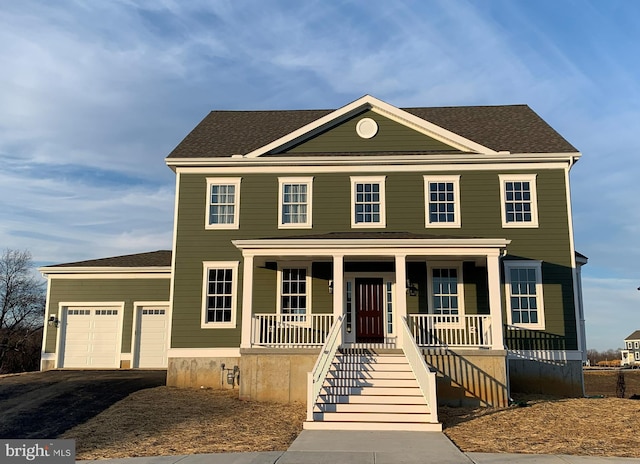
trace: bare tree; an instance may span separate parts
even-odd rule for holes
[[[31,257],[29,251],[6,249],[0,257],[0,373],[37,369],[39,352],[39,343],[45,307],[45,284],[38,279],[34,273]]]

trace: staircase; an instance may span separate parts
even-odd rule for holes
[[[304,422],[304,428],[314,430],[386,430],[409,431],[442,431],[442,426],[432,414],[409,363],[401,350],[344,349],[340,349],[336,354],[313,408],[313,421]]]

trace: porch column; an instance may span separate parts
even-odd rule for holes
[[[487,270],[488,280],[489,306],[492,323],[491,322],[492,349],[501,350],[505,349],[504,345],[503,326],[501,289],[500,276],[500,264],[499,253],[496,252],[495,254],[487,255]]]
[[[253,280],[254,258],[253,256],[243,256],[243,275],[242,298],[242,318],[241,341],[241,348],[251,348],[252,317],[252,296]]]
[[[397,338],[397,347],[400,348],[403,346],[403,333],[402,324],[405,324],[404,320],[407,316],[406,293],[406,282],[407,278],[406,271],[406,255],[395,255],[395,273],[396,277],[395,294],[395,330]]]
[[[344,255],[333,255],[333,313],[334,323],[344,312],[343,304],[344,292]],[[343,330],[339,335],[339,343],[341,344],[343,340]],[[344,324],[343,329],[344,331]]]

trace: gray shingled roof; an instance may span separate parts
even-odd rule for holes
[[[513,153],[561,153],[578,152],[576,149],[526,105],[438,107],[424,108],[404,108],[405,111],[496,151],[509,151]],[[246,154],[296,130],[330,113],[335,110],[275,110],[273,111],[212,111],[201,121],[169,155],[168,159],[226,157],[236,154]]]
[[[112,257],[97,259],[47,266],[50,267],[126,267],[170,267],[172,254],[171,250],[160,250],[158,251],[134,254]]]
[[[632,334],[625,338],[625,342],[627,340],[640,340],[640,330],[637,330],[632,333]]]

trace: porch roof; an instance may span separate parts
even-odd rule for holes
[[[488,255],[499,255],[512,240],[501,238],[486,238],[420,234],[405,232],[333,232],[333,233],[299,236],[235,240],[231,242],[246,255],[260,256],[277,254],[296,255],[320,255],[324,256],[341,255],[361,256],[370,255],[438,255],[442,256],[451,255],[469,256]]]

